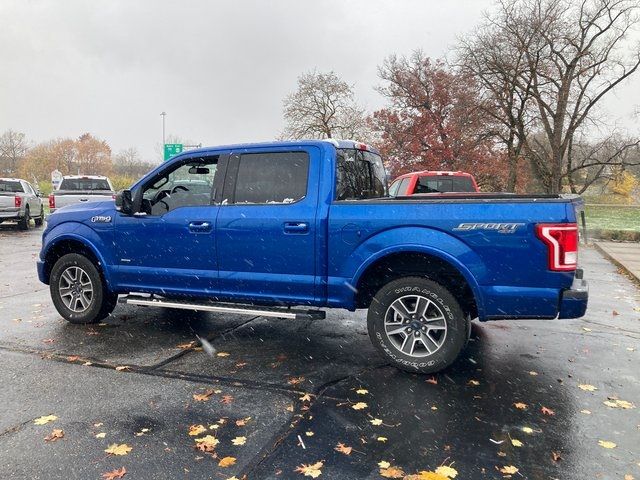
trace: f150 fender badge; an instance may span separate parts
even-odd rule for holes
[[[104,216],[98,215],[100,216],[95,216],[91,217],[91,222],[94,223],[109,223],[112,221],[112,217],[110,216]]]
[[[525,223],[461,223],[456,227],[452,230],[459,231],[486,230],[492,231],[496,231],[500,233],[508,234],[513,233],[521,226],[525,225]]]

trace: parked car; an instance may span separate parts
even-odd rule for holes
[[[368,309],[367,321],[371,342],[393,364],[408,371],[428,373],[444,369],[456,359],[469,338],[472,318],[482,321],[521,318],[561,319],[582,317],[587,307],[588,294],[582,271],[578,267],[578,235],[575,210],[583,205],[580,197],[555,195],[462,195],[458,198],[388,196],[383,161],[376,150],[354,141],[323,140],[249,144],[198,149],[177,155],[116,196],[116,201],[73,205],[50,215],[37,265],[40,280],[49,285],[53,302],[60,315],[72,323],[97,323],[113,311],[119,298],[129,304],[299,319],[323,318],[324,313],[317,308]],[[208,192],[191,192],[188,177],[209,183]]]
[[[38,190],[33,187],[30,183],[24,180],[16,178],[0,178],[0,223],[7,221],[17,221],[19,229],[26,230],[30,229],[30,219],[33,218],[36,226],[42,226],[45,218],[44,212],[43,203]]]
[[[93,175],[79,175],[75,176],[64,176],[57,190],[53,191],[49,196],[49,203],[50,213],[54,211],[68,205],[79,203],[98,202],[115,199],[115,192],[109,179],[105,176]]]
[[[460,171],[421,171],[402,175],[395,179],[389,187],[390,196],[405,196],[417,194],[465,193],[480,192],[474,177],[468,173]]]

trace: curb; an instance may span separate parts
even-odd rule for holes
[[[596,242],[593,242],[594,247],[606,258],[610,261],[615,265],[622,269],[625,273],[635,281],[635,283],[640,284],[640,277],[630,271],[624,264],[620,262],[611,255],[603,248]]]

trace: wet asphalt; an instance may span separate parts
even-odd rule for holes
[[[447,371],[433,376],[411,375],[388,366],[369,344],[364,312],[329,311],[326,320],[302,322],[230,315],[200,314],[120,305],[103,325],[72,326],[59,317],[50,300],[47,286],[38,283],[34,262],[40,247],[40,230],[23,233],[2,224],[0,234],[0,479],[100,479],[104,473],[125,467],[125,479],[205,478],[304,479],[297,467],[321,462],[319,479],[377,479],[394,474],[398,478],[447,465],[457,471],[457,479],[514,478],[557,479],[640,479],[640,289],[592,248],[582,249],[581,262],[591,286],[588,316],[577,320],[502,321],[474,325],[471,342],[457,363]],[[211,452],[197,451],[195,439],[211,434],[218,442]],[[111,455],[104,452],[112,443],[132,447],[126,456]],[[202,350],[196,336],[207,339],[216,351],[211,357]],[[40,426],[33,421],[49,414],[58,418]],[[52,442],[44,439],[59,428],[65,436]],[[189,436],[190,425],[207,430]],[[378,462],[387,462],[391,470],[382,470]]]

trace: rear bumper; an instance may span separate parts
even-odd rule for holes
[[[561,292],[560,301],[559,314],[558,318],[563,319],[579,318],[585,315],[588,303],[588,284],[583,278],[583,271],[578,269],[572,285],[570,289]]]
[[[15,208],[17,209],[6,209],[2,211],[0,211],[0,220],[12,220],[21,218],[24,214],[25,213],[21,212],[20,208]]]

